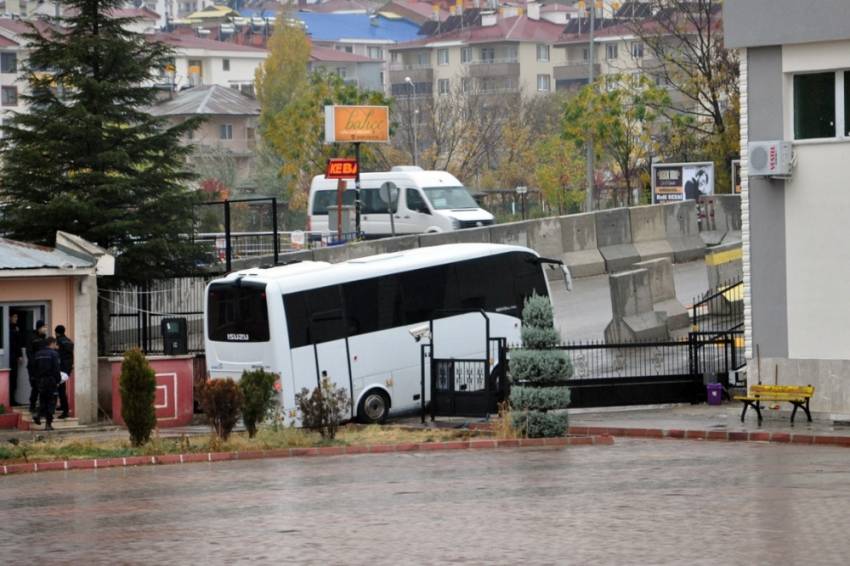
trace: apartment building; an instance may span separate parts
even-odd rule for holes
[[[383,71],[384,61],[340,50],[313,45],[311,51],[308,67],[309,71],[321,70],[329,74],[337,74],[347,83],[358,87],[364,90],[383,91]]]
[[[269,54],[265,49],[228,42],[216,41],[187,34],[159,33],[151,36],[173,48],[174,54],[172,69],[162,70],[162,80],[174,84],[178,90],[190,86],[219,85],[237,89],[246,94],[253,96],[255,72]]]
[[[507,17],[497,11],[481,11],[478,24],[468,28],[462,27],[390,48],[391,58],[389,80],[391,94],[397,96],[446,96],[458,88],[474,90],[481,93],[520,93],[529,94],[551,92],[555,87],[553,70],[558,61],[553,46],[559,38],[564,26],[541,17],[540,4],[528,4],[526,12]]]
[[[7,117],[14,112],[26,112],[26,107],[21,95],[27,92],[27,84],[21,75],[22,71],[22,66],[27,56],[27,45],[28,41],[25,35],[31,31],[28,24],[20,19],[0,18],[0,125],[4,123]],[[42,21],[35,21],[37,28],[43,30],[50,26]]]

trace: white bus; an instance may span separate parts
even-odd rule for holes
[[[297,421],[294,397],[302,388],[314,389],[325,372],[337,386],[349,390],[352,417],[368,423],[381,422],[391,413],[410,411],[421,406],[420,336],[434,318],[434,333],[430,338],[435,357],[464,359],[485,358],[485,321],[480,312],[448,313],[483,308],[490,320],[490,336],[506,338],[509,345],[519,343],[521,310],[525,299],[535,293],[548,297],[548,287],[542,264],[550,262],[526,247],[490,244],[452,244],[360,258],[341,263],[302,262],[264,269],[251,269],[232,273],[208,284],[205,311],[205,354],[210,377],[239,379],[244,370],[261,369],[279,374],[281,382],[281,405],[287,422]],[[430,396],[430,380],[426,377],[426,401]]]

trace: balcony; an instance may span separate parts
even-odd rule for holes
[[[583,79],[587,79],[589,70],[589,64],[586,62],[578,62],[555,66],[553,70],[554,77],[556,81],[569,81]],[[594,75],[598,77],[601,72],[601,67],[599,63],[594,63]]]
[[[389,83],[404,83],[406,78],[409,76],[414,83],[433,83],[434,79],[434,70],[429,66],[419,66],[411,65],[401,69],[394,69],[392,65],[390,69]]]
[[[513,76],[518,77],[520,70],[519,63],[516,58],[508,58],[504,59],[487,59],[470,61],[466,63],[470,77],[492,77]]]

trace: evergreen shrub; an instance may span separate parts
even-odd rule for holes
[[[538,384],[560,383],[567,380],[573,375],[573,368],[571,360],[567,353],[559,350],[536,350],[523,349],[511,351],[510,363],[511,377],[514,382],[532,382]]]
[[[208,419],[217,437],[226,442],[239,419],[241,411],[243,399],[242,393],[238,385],[231,378],[225,379],[212,379],[203,384],[199,389],[199,399],[201,407]]]
[[[546,349],[556,347],[560,340],[560,336],[557,330],[553,327],[543,328],[545,327],[538,327],[524,326],[521,331],[522,341],[525,347],[531,349]]]
[[[125,352],[119,379],[119,392],[121,399],[121,416],[127,426],[133,446],[141,446],[148,441],[156,425],[155,402],[155,395],[156,383],[155,374],[141,350],[136,348]]]
[[[529,412],[515,412],[513,416],[515,428],[524,432],[526,437],[531,438],[558,437],[565,435],[568,427],[568,416],[565,411],[556,412],[527,411]]]
[[[521,411],[530,410],[544,411],[562,408],[568,406],[570,402],[570,389],[564,386],[556,387],[548,387],[542,388],[538,387],[516,386],[511,390],[511,404],[513,409]]]
[[[277,379],[277,375],[261,370],[244,371],[240,379],[239,386],[243,399],[242,410],[242,418],[250,438],[255,437],[257,430],[257,425],[265,420],[272,408],[274,397],[274,385]]]

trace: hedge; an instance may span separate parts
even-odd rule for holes
[[[525,432],[525,436],[529,438],[554,437],[565,436],[568,426],[568,416],[566,411],[559,412],[517,411],[512,414],[514,427]]]
[[[570,402],[570,389],[567,387],[544,387],[546,388],[534,387],[516,386],[511,389],[510,398],[510,404],[513,409],[518,411],[533,410],[537,410],[542,411],[565,408],[569,406]]]
[[[569,355],[565,352],[558,350],[536,350],[520,349],[511,352],[510,367],[512,382],[529,382],[539,384],[559,383],[567,381],[573,374],[573,366]]]

